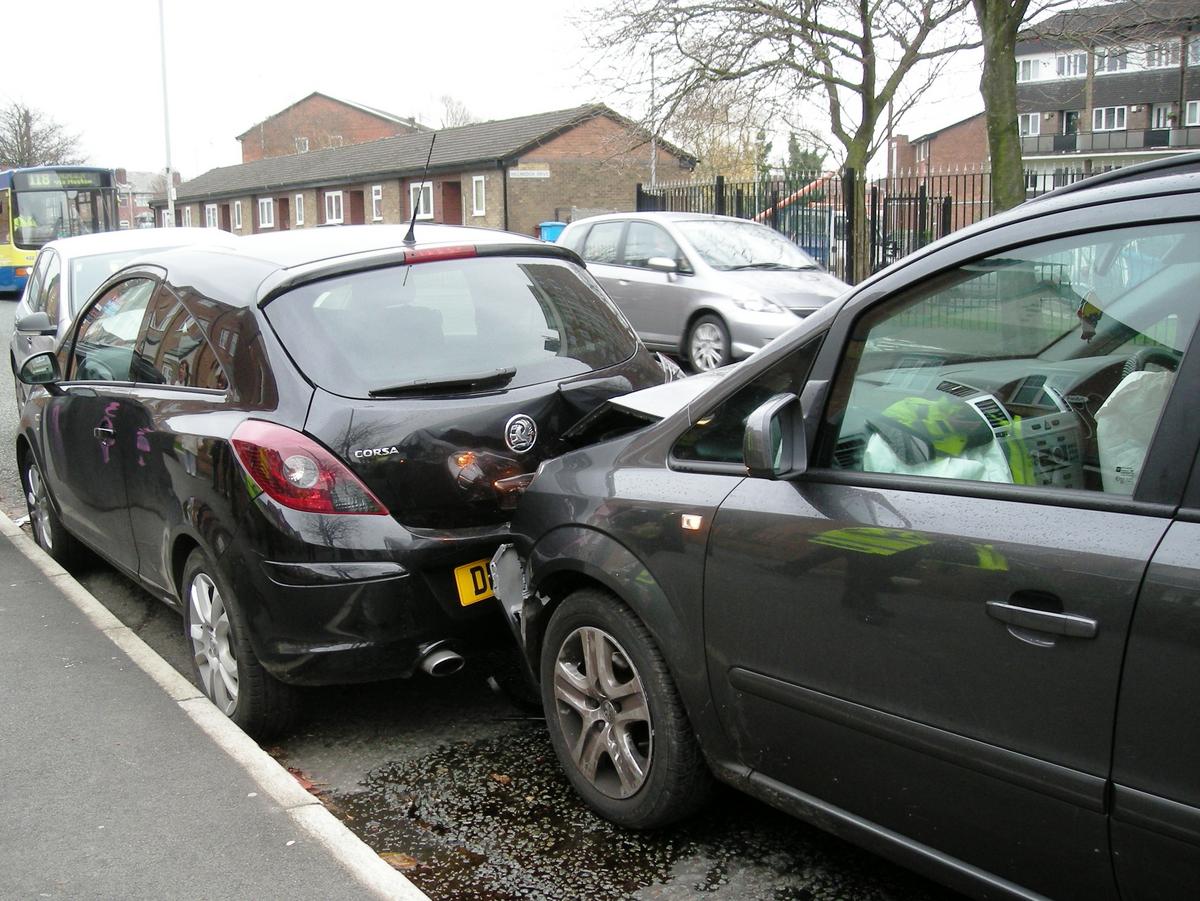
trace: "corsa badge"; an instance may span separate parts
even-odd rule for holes
[[[517,414],[508,420],[504,434],[506,446],[515,453],[525,453],[533,448],[537,439],[537,427],[535,421],[529,416],[525,414]]]

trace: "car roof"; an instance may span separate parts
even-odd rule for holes
[[[56,251],[67,257],[79,257],[144,249],[151,250],[195,244],[215,244],[226,245],[241,239],[237,236],[219,229],[187,227],[172,228],[132,229],[83,235],[56,239],[43,246]]]
[[[704,220],[711,221],[726,221],[742,223],[752,222],[752,220],[734,217],[696,212],[676,211],[629,211],[596,215],[578,219],[569,224],[569,228],[585,224],[607,221],[634,219],[669,222]]]

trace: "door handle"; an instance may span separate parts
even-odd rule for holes
[[[618,279],[618,285],[624,287],[629,285],[630,283],[628,280]]]
[[[997,620],[1022,628],[1077,638],[1094,638],[1098,631],[1098,622],[1092,618],[1066,613],[1061,613],[1026,607],[999,601],[987,601],[986,606],[988,615]]]
[[[93,430],[93,434],[96,439],[103,440],[113,440],[115,437],[114,429],[102,427],[95,427]]]

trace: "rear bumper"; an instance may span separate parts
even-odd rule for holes
[[[218,564],[246,612],[252,647],[266,671],[283,682],[300,685],[357,683],[412,675],[431,644],[441,643],[466,657],[511,641],[494,601],[461,605],[453,576],[454,567],[490,558],[505,536],[501,530],[469,530],[465,534],[441,533],[435,537],[414,536],[389,517],[353,517],[358,528],[328,536],[328,521],[315,534],[327,534],[321,544],[302,539],[315,533],[309,528],[280,530],[277,522],[256,524],[274,534],[253,530],[228,545]],[[319,526],[331,518],[287,511],[286,518],[295,525]]]
[[[752,354],[780,335],[786,332],[799,323],[800,319],[796,316],[764,313],[744,313],[729,322],[732,355],[735,360],[740,360]]]
[[[0,266],[0,293],[14,293],[18,295],[23,292],[27,279],[28,267]],[[18,271],[27,274],[17,275]]]

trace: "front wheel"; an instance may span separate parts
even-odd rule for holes
[[[597,589],[583,589],[568,597],[549,620],[541,657],[541,686],[547,725],[554,750],[571,783],[587,804],[607,819],[627,827],[645,829],[665,825],[693,813],[707,800],[712,780],[665,662],[643,622],[613,596]]]
[[[732,345],[727,327],[719,316],[708,314],[700,317],[694,322],[688,333],[686,344],[687,360],[696,372],[712,370],[728,364],[732,359]]]
[[[188,558],[183,575],[184,631],[192,650],[194,676],[205,695],[224,713],[252,737],[263,739],[280,734],[292,725],[298,712],[298,700],[295,689],[278,681],[268,674],[257,659],[248,640],[245,616],[236,598],[202,549],[196,547]]]
[[[24,457],[21,474],[33,537],[38,545],[64,568],[70,568],[78,559],[81,547],[78,541],[66,530],[53,506],[46,483],[32,450],[28,450]]]

